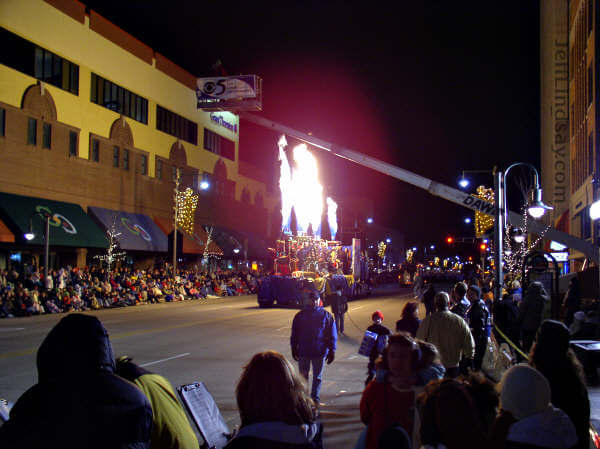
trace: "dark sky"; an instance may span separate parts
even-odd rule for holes
[[[517,160],[539,165],[539,1],[508,0],[501,2],[461,1],[371,2],[325,1],[280,2],[211,2],[172,0],[154,3],[146,0],[83,0],[87,5],[198,77],[215,75],[213,64],[220,59],[229,74],[257,74],[263,78],[263,107],[262,116],[397,165],[433,180],[455,186],[462,170],[502,168]],[[474,231],[462,222],[469,211],[404,183],[315,151],[321,163],[321,180],[339,194],[365,193],[375,199],[375,220],[405,232],[409,245],[442,241],[447,235],[472,236]],[[277,136],[241,122],[240,157],[266,168],[275,166]],[[491,175],[480,175],[479,183],[491,183]]]

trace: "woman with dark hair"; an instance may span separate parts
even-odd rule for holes
[[[401,319],[396,322],[396,332],[407,332],[414,338],[415,336],[421,321],[418,317],[418,303],[414,302],[407,302],[402,311]]]
[[[418,399],[421,420],[420,433],[421,442],[424,448],[471,449],[489,448],[484,425],[479,415],[482,408],[485,415],[490,415],[489,409],[495,410],[493,402],[485,401],[485,406],[480,406],[480,396],[478,386],[471,387],[469,383],[464,383],[454,379],[443,379],[430,382]]]
[[[308,393],[305,381],[297,372],[292,364],[280,353],[273,351],[257,353],[244,368],[236,389],[236,397],[241,420],[241,426],[239,432],[227,445],[225,449],[322,449],[322,426],[316,422],[317,412],[314,404]]]
[[[360,405],[361,420],[367,425],[366,444],[366,449],[377,449],[381,435],[387,430],[394,427],[402,427],[413,440],[414,432],[418,427],[415,405],[416,395],[421,390],[416,388],[417,374],[421,357],[421,353],[418,345],[412,337],[405,333],[398,333],[390,336],[387,345],[377,366],[379,372],[386,372],[382,381],[374,381],[367,385],[362,395]]]
[[[562,323],[552,320],[545,320],[540,327],[536,340],[531,350],[528,363],[543,374],[550,383],[551,393],[551,401],[554,406],[561,409],[569,416],[575,427],[579,441],[576,448],[588,448],[589,442],[589,430],[590,406],[583,368],[573,350],[569,348],[570,335],[566,326]]]

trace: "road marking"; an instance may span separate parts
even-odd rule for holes
[[[17,331],[23,330],[26,328],[21,327],[18,327],[14,328],[0,328],[0,332],[4,332]]]
[[[358,355],[351,355],[353,356],[349,356],[348,359],[348,360],[352,360],[358,358]]]
[[[351,309],[352,310],[357,310],[361,308],[365,307],[365,305],[360,305],[362,306],[358,306]]]
[[[183,357],[190,355],[192,353],[184,353],[182,354],[176,355],[171,357],[162,359],[155,361],[139,365],[141,367],[145,367],[149,366],[163,362]]]
[[[133,336],[136,336],[163,332],[171,330],[185,328],[229,320],[233,320],[258,313],[258,310],[235,315],[229,315],[218,318],[209,319],[182,324],[168,326],[161,328],[136,330],[136,331],[125,332],[120,334],[108,335],[111,341]],[[32,348],[0,354],[0,360],[21,356],[33,354],[39,349],[37,348]],[[264,313],[267,311],[263,311],[260,313]]]
[[[286,329],[289,329],[289,326],[284,326],[275,330],[278,331]]]

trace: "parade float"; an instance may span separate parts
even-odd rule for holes
[[[274,274],[264,279],[258,294],[259,306],[268,306],[275,303],[283,305],[298,305],[303,303],[302,290],[307,287],[319,291],[326,304],[327,297],[339,291],[346,297],[352,297],[356,290],[352,287],[357,279],[366,279],[365,259],[361,261],[360,240],[354,238],[352,246],[344,246],[335,238],[337,231],[337,204],[331,197],[324,197],[323,187],[319,181],[319,174],[316,160],[305,144],[296,145],[291,152],[291,164],[286,151],[287,143],[284,135],[279,141],[280,178],[279,182],[282,208],[281,238],[276,242],[275,248],[269,248],[273,261],[273,270]]]

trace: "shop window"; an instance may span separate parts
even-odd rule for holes
[[[78,133],[74,131],[70,131],[69,134],[69,155],[72,156],[77,156],[78,138]]]
[[[36,145],[37,141],[37,120],[33,118],[28,118],[28,122],[27,143],[30,145]]]
[[[113,149],[113,167],[117,168],[119,167],[120,149],[118,146],[114,146]]]
[[[92,141],[92,145],[90,159],[95,162],[99,162],[99,140],[97,139],[93,139]]]
[[[129,170],[129,151],[128,149],[124,149],[123,152],[123,169],[125,170]]]
[[[42,148],[46,149],[50,149],[51,147],[51,142],[52,128],[51,124],[47,123],[43,123],[43,129]]]
[[[148,173],[148,156],[146,155],[141,155],[141,174],[143,175],[147,175]]]
[[[5,109],[0,108],[0,136],[3,137],[5,136],[5,123],[6,113]]]

